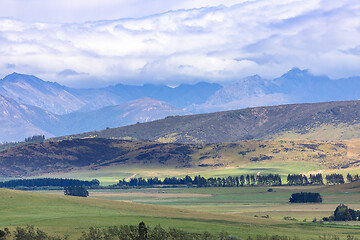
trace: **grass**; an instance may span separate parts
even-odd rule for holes
[[[307,131],[306,133],[302,132],[301,133],[294,131],[290,131],[280,132],[275,134],[269,137],[276,139],[312,139],[323,140],[344,139],[348,139],[359,138],[360,136],[359,129],[360,131],[360,124],[353,124],[351,125],[343,123],[339,123],[335,125],[331,124],[321,124],[320,126],[311,128],[303,128]]]
[[[315,218],[320,219],[326,216],[330,216],[339,203],[347,204],[353,208],[360,209],[360,192],[332,191],[331,187],[307,186],[305,187],[273,187],[275,192],[267,193],[268,187],[262,187],[224,188],[192,188],[170,189],[145,189],[123,190],[117,190],[95,191],[93,197],[115,200],[121,200],[139,203],[148,203],[166,206],[174,206],[186,209],[196,210],[214,213],[224,213],[239,216],[252,216],[256,215],[260,216],[269,215],[273,219],[282,219],[287,216],[295,218],[301,221],[306,218],[309,222]],[[288,203],[291,193],[305,191],[320,192],[324,199],[323,204],[292,204]]]
[[[210,194],[215,197],[189,197],[177,199],[176,197],[151,205],[147,204],[89,198],[81,198],[51,194],[18,191],[0,189],[0,222],[3,227],[7,226],[12,229],[16,226],[34,225],[52,234],[69,234],[71,239],[75,239],[80,236],[81,232],[86,230],[91,226],[103,227],[124,224],[138,224],[141,220],[153,227],[160,223],[164,228],[175,227],[191,232],[199,232],[208,231],[212,233],[217,233],[223,230],[231,234],[245,238],[250,235],[254,236],[258,234],[276,234],[292,236],[297,236],[301,239],[308,239],[326,233],[344,236],[349,233],[359,236],[359,226],[348,226],[338,227],[309,224],[295,223],[288,221],[282,221],[272,217],[268,219],[252,217],[250,213],[244,215],[241,205],[254,209],[249,204],[248,200],[260,205],[270,201],[273,205],[280,199],[285,199],[286,191],[279,191],[280,196],[268,197],[262,192],[266,188],[244,188],[243,193],[238,195],[237,189],[218,189],[178,189],[166,190],[174,194],[183,193]],[[150,202],[155,203],[157,198],[153,198]],[[142,197],[143,202],[147,202],[146,197]],[[132,190],[132,192],[139,192],[144,190]],[[227,214],[219,214],[223,211]],[[232,208],[232,213],[228,211]]]
[[[84,169],[66,173],[60,173],[47,175],[53,177],[78,178],[84,180],[99,179],[103,186],[117,183],[119,179],[128,178],[136,174],[136,177],[148,178],[153,177],[163,178],[168,177],[182,177],[186,175],[195,176],[200,174],[205,177],[218,177],[237,176],[245,174],[255,174],[259,172],[263,174],[274,173],[281,174],[284,178],[287,174],[321,172],[339,172],[347,174],[348,169],[353,174],[360,173],[359,164],[356,159],[360,159],[360,139],[349,140],[329,142],[306,140],[261,140],[243,141],[231,143],[208,144],[198,145],[198,147],[191,146],[193,153],[189,155],[190,157],[189,163],[191,167],[187,167],[179,166],[174,163],[167,163],[161,164],[158,159],[130,162],[126,164],[121,164],[108,166],[95,169]],[[181,161],[181,157],[174,162]]]

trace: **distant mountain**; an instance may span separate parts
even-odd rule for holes
[[[200,82],[192,85],[186,84],[182,84],[174,88],[163,85],[146,84],[141,86],[118,84],[114,86],[110,86],[105,88],[95,89],[72,89],[68,88],[69,91],[89,104],[82,109],[82,111],[98,109],[98,108],[106,106],[117,105],[130,101],[146,97],[160,100],[171,104],[178,108],[183,108],[192,104],[200,104],[206,101],[213,93],[222,88],[221,84],[211,83]]]
[[[168,116],[183,115],[187,115],[188,113],[173,106],[165,102],[149,98],[143,98],[124,103],[120,105],[106,107],[94,111],[84,112],[76,112],[61,116],[61,120],[66,126],[68,132],[75,133],[96,130],[102,130],[109,127],[116,127],[134,124],[140,122],[147,122],[164,118]]]
[[[33,106],[21,104],[10,98],[0,95],[0,142],[20,141],[21,140],[23,141],[25,137],[36,135],[46,135],[46,137],[52,137],[61,133],[61,126],[58,125],[59,121],[58,116],[49,112]]]
[[[48,138],[58,136],[96,130],[101,130],[110,127],[116,127],[134,124],[138,122],[146,122],[161,119],[170,116],[183,115],[187,115],[188,113],[173,106],[165,102],[149,98],[145,98],[139,99],[122,104],[103,108],[94,111],[84,112],[78,112],[62,115],[57,115],[43,109],[29,105],[19,103],[11,98],[0,95],[0,142],[22,141],[27,137],[35,135],[44,135]]]
[[[280,90],[278,86],[270,81],[262,78],[258,74],[253,76],[247,77],[233,83],[225,86],[217,91],[212,95],[208,99],[205,103],[201,104],[195,104],[188,107],[185,109],[191,112],[209,112],[229,110],[239,109],[241,108],[258,106],[283,104],[289,102],[288,97],[284,94],[279,91]]]
[[[80,111],[84,112],[98,109],[109,106],[118,105],[130,101],[146,97],[156,99],[167,102],[179,108],[183,108],[192,104],[200,104],[204,102],[215,92],[221,88],[221,85],[214,83],[207,83],[203,82],[191,85],[183,84],[173,88],[163,85],[158,85],[146,84],[141,86],[117,84],[117,85],[104,88],[82,89],[76,89],[63,86],[57,83],[44,81],[34,76],[16,73],[13,73],[0,80],[0,94],[12,98],[18,102],[39,107],[56,114],[66,114],[76,111]]]
[[[333,101],[356,100],[360,99],[360,93],[358,90],[360,87],[360,77],[355,77],[344,79],[336,79],[334,80],[330,79],[326,76],[317,76],[310,73],[309,70],[301,70],[298,68],[294,68],[280,77],[271,81],[278,86],[277,92],[281,92],[287,96],[290,103],[298,103],[328,101]]]
[[[78,110],[87,104],[82,100],[70,93],[62,86],[56,83],[50,82],[46,82],[34,76],[15,73],[13,73],[0,80],[0,94],[7,96],[21,103],[31,105],[42,108],[53,113],[59,114],[63,114]]]
[[[332,102],[305,104],[295,104],[265,107],[248,108],[239,110],[212,113],[208,114],[199,114],[186,116],[172,117],[147,123],[138,124],[95,132],[84,133],[70,136],[70,138],[79,138],[91,136],[97,136],[103,138],[119,138],[149,140],[155,140],[165,142],[179,142],[183,143],[188,142],[197,143],[202,142],[206,143],[235,141],[249,139],[299,139],[303,138],[329,140],[357,138],[360,137],[360,101],[348,101],[344,102]],[[69,137],[63,137],[59,139],[65,139]]]
[[[266,106],[294,103],[310,103],[315,102],[338,101],[356,100],[360,99],[360,93],[358,90],[360,87],[360,77],[354,77],[343,79],[337,79],[333,80],[325,76],[318,76],[314,75],[308,70],[301,70],[298,68],[294,68],[289,71],[278,78],[272,79],[264,79],[257,75],[241,79],[220,89],[207,99],[207,101],[201,104],[196,104],[186,107],[186,110],[195,113],[203,113],[238,109],[247,107]]]

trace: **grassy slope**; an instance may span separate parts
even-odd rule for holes
[[[174,169],[182,175],[192,171],[192,173],[227,169],[231,168],[239,173],[243,170],[247,171],[252,168],[252,172],[260,170],[278,172],[274,167],[279,165],[282,169],[280,173],[291,172],[295,169],[302,172],[311,170],[355,167],[359,165],[360,157],[360,140],[324,142],[322,141],[300,140],[252,140],[229,143],[207,144],[164,144],[153,142],[134,141],[136,142],[94,138],[92,139],[78,139],[55,142],[47,142],[27,145],[0,152],[0,160],[3,177],[7,174],[12,176],[31,175],[49,172],[76,170],[91,170],[117,166],[126,171],[131,168],[140,170],[132,173],[140,174],[141,169],[156,169],[163,170]],[[154,172],[154,176],[159,173]]]
[[[0,221],[2,226],[8,226],[12,228],[18,225],[24,226],[28,224],[33,225],[53,234],[69,234],[72,240],[80,235],[81,231],[85,230],[91,226],[95,226],[102,227],[123,224],[137,224],[141,221],[145,221],[148,225],[153,226],[160,224],[165,227],[175,227],[190,231],[196,232],[209,231],[214,233],[224,230],[236,235],[244,237],[248,235],[265,234],[280,234],[295,235],[303,239],[327,233],[335,234],[358,234],[357,228],[351,227],[345,227],[339,230],[338,228],[322,227],[311,225],[294,224],[288,222],[271,219],[266,219],[249,217],[238,215],[227,215],[204,212],[186,209],[179,209],[154,205],[140,204],[107,200],[102,200],[91,198],[80,198],[65,196],[8,190],[0,189],[0,203],[2,207],[0,211]]]
[[[127,141],[94,138],[90,139],[79,139],[31,144],[0,152],[0,169],[4,173],[10,173],[14,176],[31,175],[42,173],[52,173],[57,172],[56,177],[72,177],[86,179],[96,178],[109,183],[114,183],[118,179],[127,178],[135,174],[139,177],[161,177],[190,175],[194,176],[200,174],[207,177],[216,176],[237,176],[242,174],[271,173],[278,173],[284,175],[291,173],[305,173],[319,171],[351,171],[351,173],[358,173],[360,161],[360,139],[325,142],[326,141],[300,140],[251,140],[228,143],[206,144],[163,144],[154,142],[138,141],[133,142]]]

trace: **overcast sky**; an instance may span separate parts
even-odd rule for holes
[[[239,79],[246,76],[258,74],[266,78],[276,77],[296,66],[303,69],[309,69],[315,74],[322,74],[337,78],[360,75],[360,2],[352,0],[226,0],[100,0],[0,0],[0,69],[2,77],[14,71],[21,73],[32,74],[47,80],[71,86],[83,87],[112,84],[117,82],[138,84],[146,82],[161,83],[173,85],[183,82],[189,83],[201,80],[217,82]]]

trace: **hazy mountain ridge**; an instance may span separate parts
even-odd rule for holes
[[[249,107],[266,106],[296,103],[308,103],[334,101],[341,101],[356,100],[360,99],[360,94],[358,90],[360,87],[360,77],[352,77],[344,79],[331,79],[326,76],[318,76],[314,75],[308,70],[302,70],[298,68],[294,68],[289,71],[280,77],[272,79],[264,79],[257,75],[241,79],[220,89],[216,92],[205,102],[201,104],[196,104],[186,108],[188,111],[202,113],[237,109]]]
[[[132,124],[139,122],[148,122],[164,118],[168,116],[181,115],[187,115],[188,113],[173,106],[165,102],[149,98],[143,98],[124,103],[120,105],[111,106],[88,112],[76,112],[61,116],[60,117],[65,125],[68,132],[72,133],[83,132],[91,130],[99,130]]]
[[[291,102],[290,101],[289,96],[281,92],[278,85],[269,80],[262,78],[258,75],[248,77],[244,78],[225,86],[217,91],[212,95],[209,98],[205,103],[192,105],[186,108],[189,112],[202,112],[202,113],[237,109],[249,107],[277,105]]]

